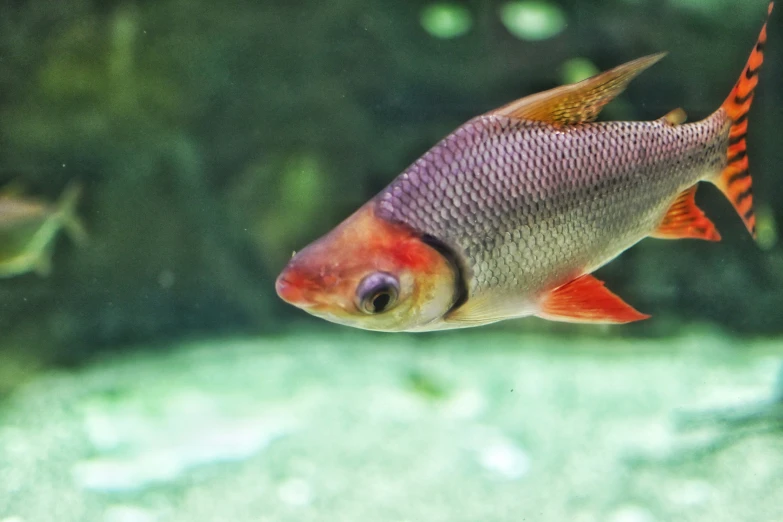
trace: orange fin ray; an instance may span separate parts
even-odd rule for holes
[[[527,119],[561,125],[570,125],[594,121],[604,106],[623,91],[632,79],[661,59],[667,53],[658,53],[634,60],[572,85],[566,85],[522,98],[488,113],[515,119]]]
[[[604,283],[590,274],[586,274],[571,281],[553,290],[544,297],[540,305],[540,310],[536,315],[541,318],[558,321],[584,323],[626,323],[646,319],[651,316],[639,312],[605,287]]]
[[[765,21],[753,50],[736,84],[721,107],[725,112],[730,123],[729,138],[727,153],[727,165],[719,175],[712,180],[732,204],[752,236],[756,239],[756,221],[753,204],[752,181],[749,170],[746,139],[748,115],[758,83],[758,74],[762,64],[767,36],[766,32],[767,22]],[[774,3],[770,2],[768,10],[767,21],[772,11]]]
[[[721,237],[714,225],[697,206],[695,200],[697,185],[693,186],[680,193],[665,215],[662,221],[651,237],[663,239],[681,239],[686,238],[703,239],[709,241],[719,241]]]

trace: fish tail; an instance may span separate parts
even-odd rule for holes
[[[76,182],[71,182],[66,187],[59,199],[56,206],[56,214],[58,219],[74,242],[78,244],[83,244],[87,241],[88,237],[86,230],[76,212],[76,208],[82,193],[82,188],[80,183]]]
[[[718,176],[712,180],[732,204],[752,236],[756,238],[756,220],[753,208],[752,179],[749,171],[746,144],[748,114],[753,100],[755,89],[758,83],[758,74],[763,62],[767,22],[772,11],[774,2],[769,3],[767,19],[762,27],[758,39],[736,84],[721,107],[727,117],[727,124],[730,124],[726,166]]]

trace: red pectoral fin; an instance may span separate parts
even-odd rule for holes
[[[588,323],[626,323],[645,319],[651,317],[637,311],[605,287],[604,283],[591,275],[587,274],[580,277],[553,290],[543,298],[538,316],[546,319],[558,321]]]
[[[663,239],[674,239],[689,238],[702,239],[710,241],[718,241],[722,238],[713,224],[695,204],[696,184],[680,193],[667,212],[658,228],[650,236]]]

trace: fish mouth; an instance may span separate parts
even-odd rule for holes
[[[297,283],[286,278],[285,272],[278,277],[275,284],[276,292],[281,299],[290,304],[300,308],[311,308],[317,305],[307,294],[309,294]]]

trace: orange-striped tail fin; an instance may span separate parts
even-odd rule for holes
[[[722,105],[722,109],[726,112],[731,122],[729,140],[727,165],[720,175],[713,181],[730,201],[742,219],[751,235],[756,238],[755,224],[756,220],[753,208],[752,180],[749,172],[746,145],[748,115],[758,81],[758,74],[763,61],[767,22],[765,22],[760,32],[757,42],[736,84]],[[768,18],[772,11],[774,3],[770,2],[768,9]]]

